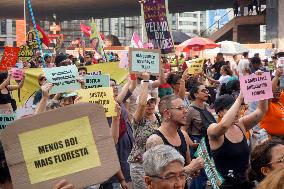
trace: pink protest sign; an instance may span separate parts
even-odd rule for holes
[[[240,83],[241,91],[243,92],[245,103],[262,100],[273,98],[272,88],[271,77],[269,72],[265,72],[260,75],[253,74],[241,77],[240,79]]]
[[[119,67],[122,68],[128,68],[129,59],[128,58],[128,51],[122,51],[120,55],[120,60]]]
[[[19,81],[23,79],[23,76],[24,74],[22,69],[14,68],[11,69],[12,75],[12,77],[17,81]]]
[[[5,48],[2,59],[0,65],[0,70],[7,70],[12,67],[15,67],[15,65],[17,61],[18,57],[18,52],[19,54],[20,48],[18,47],[5,47]]]

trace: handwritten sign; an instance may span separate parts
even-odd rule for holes
[[[104,115],[103,107],[99,105],[87,103],[72,105],[40,114],[18,120],[13,123],[1,133],[1,139],[12,179],[14,188],[21,189],[31,188],[50,189],[50,186],[62,179],[70,180],[74,184],[75,188],[84,188],[91,185],[101,183],[105,181],[119,170],[120,168],[113,140],[106,128],[108,127],[107,119]],[[97,175],[94,179],[92,175]]]
[[[19,54],[20,48],[18,47],[5,47],[1,62],[0,66],[0,70],[8,70],[10,68],[15,67],[15,65],[17,61],[18,57],[18,52]]]
[[[1,110],[0,113],[0,131],[4,129],[14,121],[16,120],[16,116],[17,117],[15,112],[12,111],[14,110]]]
[[[195,74],[202,73],[203,69],[202,71],[203,67],[203,64],[197,62],[193,62],[187,61],[186,63],[189,69],[188,68],[188,73],[191,74]]]
[[[253,74],[246,76],[242,76],[240,79],[240,86],[244,96],[244,99],[246,103],[256,101],[268,99],[273,98],[272,87],[271,79],[270,74],[269,72],[264,72],[263,74],[259,75]]]
[[[110,75],[86,75],[85,78],[85,87],[86,89],[91,88],[108,87],[110,87]]]
[[[160,50],[152,49],[143,49],[129,48],[129,58],[130,62],[129,69],[131,73],[139,73],[148,72],[152,74],[153,75],[159,75],[161,68],[160,60],[161,58]]]
[[[129,61],[128,56],[128,51],[122,51],[120,55],[120,60],[119,67],[122,68],[128,68]]]
[[[168,11],[166,0],[156,0],[154,1],[144,1],[142,5],[143,5],[143,10],[145,23],[145,27],[149,41],[153,44],[154,48],[159,49],[161,49],[162,54],[166,54],[171,53],[174,49],[174,41],[173,41],[171,33],[170,28],[167,21]]]
[[[195,154],[195,157],[202,157],[204,161],[204,167],[206,175],[207,175],[208,179],[212,185],[213,188],[215,189],[219,189],[219,187],[224,181],[224,180],[217,170],[214,162],[213,158],[209,158],[211,157],[209,156],[205,141],[205,138],[203,137],[198,146],[197,150]]]
[[[12,77],[17,81],[21,81],[23,79],[24,73],[22,69],[14,68],[11,69],[12,75]]]
[[[103,87],[99,88],[95,88],[83,89],[76,91],[78,92],[78,96],[82,97],[81,101],[83,102],[87,102],[101,104],[104,108],[105,109],[105,113],[107,117],[116,116],[117,114],[115,111],[115,105],[116,103],[114,99],[113,93],[113,89],[110,87]]]
[[[43,71],[45,75],[48,82],[53,84],[53,86],[51,90],[50,89],[50,94],[53,94],[67,92],[76,90],[80,89],[80,85],[77,81],[78,76],[79,76],[77,68],[75,65],[69,65],[71,66],[67,66],[48,68],[43,68]]]
[[[33,49],[26,45],[22,45],[21,44],[19,53],[18,56],[19,54],[18,58],[22,61],[25,62],[29,62],[31,59],[33,55],[34,54]]]
[[[102,73],[102,71],[94,71],[96,72],[91,72],[87,74],[89,75],[101,75]]]

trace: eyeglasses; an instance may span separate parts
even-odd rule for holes
[[[155,176],[150,176],[150,177],[158,179],[167,181],[168,182],[175,182],[180,180],[184,181],[188,179],[189,177],[189,175],[185,172],[183,172],[179,174],[173,174],[173,173],[169,175],[163,176],[153,175]]]
[[[209,92],[208,89],[204,89],[200,90],[200,92],[207,93]]]
[[[44,77],[42,77],[38,80],[41,81],[46,81],[46,78]]]
[[[92,57],[87,56],[84,58],[90,58]]]
[[[284,163],[284,155],[281,155],[283,156],[279,159],[275,161],[273,161],[267,164],[268,165],[275,163]]]
[[[186,110],[186,112],[188,108],[183,105],[176,107],[172,107],[169,109],[174,109],[182,111],[182,110]]]

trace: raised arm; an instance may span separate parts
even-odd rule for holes
[[[134,114],[134,121],[137,122],[141,121],[144,116],[145,111],[147,103],[148,92],[148,88],[150,76],[148,73],[143,73],[142,76],[143,81],[141,93],[139,97],[139,100],[137,108]]]
[[[283,68],[278,68],[276,71],[275,76],[272,81],[272,89],[273,95],[275,93],[277,88],[278,88],[278,84],[279,80],[283,73]]]
[[[52,87],[53,85],[50,83],[46,83],[48,82],[44,83],[41,87],[42,95],[42,97],[34,113],[35,114],[41,113],[46,111],[46,107],[50,94],[49,96],[49,91]]]
[[[22,88],[24,84],[25,79],[25,75],[24,73],[23,78],[20,82],[19,85],[8,85],[7,87],[9,91],[17,90]]]
[[[5,87],[9,85],[11,76],[11,72],[9,70],[7,78],[0,84],[0,90],[4,89]]]
[[[238,98],[237,98],[235,102],[232,106],[225,114],[222,119],[218,124],[216,123],[211,124],[208,129],[207,132],[209,138],[218,138],[226,133],[227,130],[234,125],[234,122],[239,112],[239,110],[243,101],[243,96],[241,92]]]
[[[218,84],[220,84],[220,82],[219,81],[212,78],[205,74],[204,73],[205,78],[207,78],[210,82]]]
[[[119,135],[120,119],[121,109],[119,105],[120,104],[116,104],[116,109],[117,115],[112,117],[111,131],[111,135],[113,138],[116,145],[118,143]]]
[[[185,86],[185,82],[188,78],[188,69],[186,69],[183,74],[181,79],[180,80],[180,86],[178,95],[183,99],[185,98],[185,93],[186,91]]]
[[[137,84],[137,80],[135,79],[131,80],[133,79],[129,80],[128,81],[123,87],[122,90],[118,95],[116,99],[116,101],[120,104],[122,103],[126,96],[129,90],[132,93],[135,89]]]
[[[251,129],[260,122],[263,117],[268,109],[268,100],[262,100],[261,102],[260,100],[258,106],[256,110],[250,114],[246,115],[240,119],[240,122],[242,122],[244,126],[247,131]]]
[[[155,80],[152,84],[152,89],[159,87],[161,85],[165,84],[166,82],[165,75],[164,74],[164,70],[162,69],[161,68],[160,73],[158,80]]]

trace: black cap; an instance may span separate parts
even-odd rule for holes
[[[234,104],[235,100],[235,99],[232,95],[224,94],[226,95],[222,95],[216,99],[214,107],[215,107],[215,109],[216,113],[217,113],[225,109],[230,109],[233,104]]]

